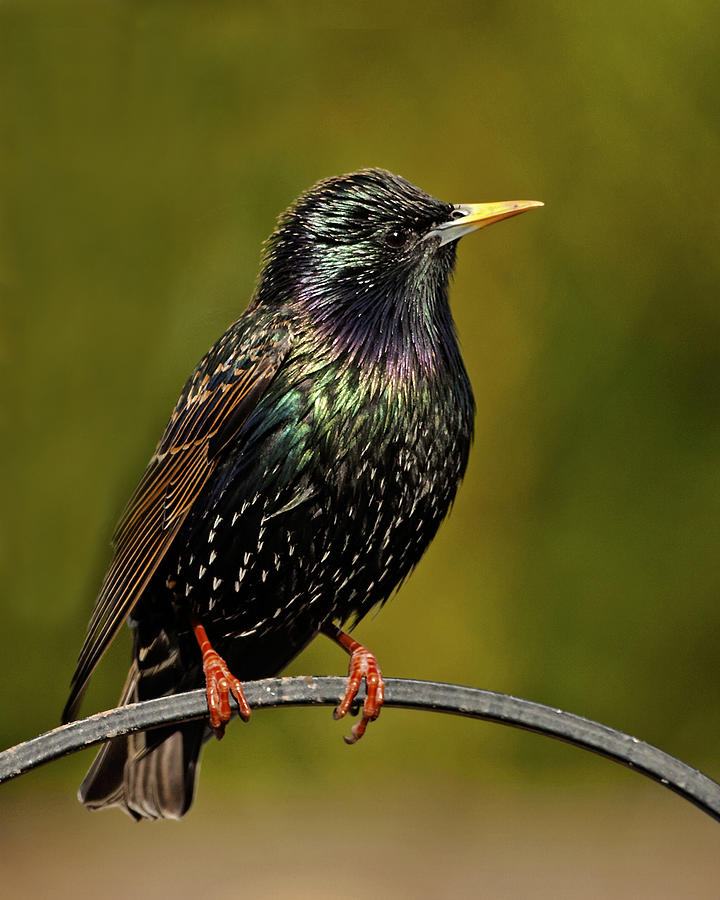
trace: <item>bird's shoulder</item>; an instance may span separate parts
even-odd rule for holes
[[[225,331],[202,358],[186,382],[143,477],[130,500],[114,534],[113,542],[116,548],[136,530],[140,511],[145,510],[150,500],[161,499],[164,508],[163,531],[185,514],[195,494],[207,477],[223,449],[238,432],[288,355],[293,342],[294,330],[291,318],[282,310],[268,310],[251,307]],[[195,488],[187,491],[190,480]]]
[[[292,317],[287,310],[269,311],[259,306],[249,309],[226,330],[201,359],[186,382],[159,445],[161,447],[172,437],[178,422],[188,416],[204,420],[218,398],[241,383],[251,387],[253,382],[278,369],[290,349],[297,329]]]

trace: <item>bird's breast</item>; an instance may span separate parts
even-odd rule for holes
[[[352,369],[316,365],[315,371],[286,372],[264,397],[241,439],[217,471],[207,505],[193,515],[193,534],[181,543],[189,549],[181,553],[172,575],[175,593],[181,593],[203,619],[229,638],[253,642],[285,636],[288,648],[303,646],[325,620],[359,618],[387,598],[418,562],[449,508],[466,465],[472,428],[471,407],[461,387],[451,381],[417,385],[410,392]]]

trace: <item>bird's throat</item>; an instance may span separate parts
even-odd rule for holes
[[[329,353],[337,364],[357,366],[370,377],[375,376],[397,384],[431,378],[462,365],[446,292],[435,292],[431,297],[420,290],[399,300],[393,297],[368,296],[362,303],[355,299],[352,305],[318,303],[316,297],[306,306],[324,350]]]

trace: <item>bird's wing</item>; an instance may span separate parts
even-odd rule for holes
[[[273,328],[257,328],[250,336],[241,318],[218,342],[200,363],[186,385],[147,469],[126,508],[113,537],[114,554],[98,595],[72,682],[70,696],[63,715],[64,722],[75,716],[91,673],[140,597],[217,463],[223,449],[235,436],[254,408],[288,353],[292,342],[292,334],[289,322],[275,323]]]

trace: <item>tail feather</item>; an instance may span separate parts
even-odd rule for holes
[[[192,723],[173,730],[152,748],[147,749],[144,733],[114,738],[102,748],[81,785],[78,794],[80,801],[91,810],[118,806],[135,819],[180,818],[187,812],[193,800],[199,757],[205,730],[203,723]]]
[[[118,806],[135,819],[179,818],[187,812],[193,800],[200,752],[208,731],[205,722],[193,722],[114,738],[102,747],[79,788],[78,797],[85,806],[92,810]],[[125,705],[184,689],[177,646],[164,633],[156,634],[151,641],[143,642],[135,629],[135,659],[130,668],[118,705]]]

